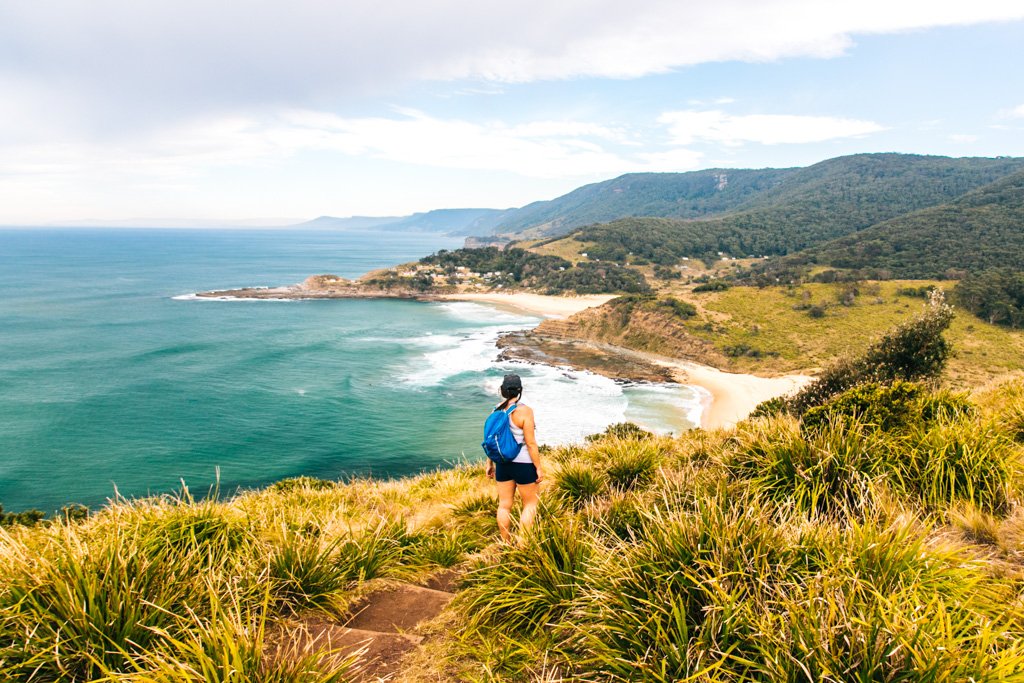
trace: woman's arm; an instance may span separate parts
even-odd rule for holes
[[[538,476],[538,482],[542,480],[543,476],[541,459],[535,433],[535,420],[532,408],[524,406],[523,415],[524,420],[522,427],[524,435],[524,441],[528,449],[528,453],[536,468]]]

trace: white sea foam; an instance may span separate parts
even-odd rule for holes
[[[425,335],[414,337],[403,338],[395,337],[362,337],[353,341],[364,344],[392,344],[404,346],[410,346],[429,349],[434,348],[446,348],[454,346],[462,339],[462,336],[446,334],[436,334],[427,332]]]
[[[466,333],[456,338],[454,344],[445,344],[441,348],[423,353],[403,372],[399,374],[400,380],[407,384],[419,387],[436,386],[457,375],[469,372],[484,372],[492,366],[498,354],[495,344],[499,334],[505,328],[489,327]]]

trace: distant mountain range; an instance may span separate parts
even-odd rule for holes
[[[411,232],[425,232],[444,233],[457,236],[478,236],[491,235],[501,222],[512,210],[483,209],[470,208],[466,209],[440,209],[397,217],[364,217],[360,216],[343,218],[324,216],[291,227],[314,229],[353,230],[373,230]]]
[[[837,157],[803,168],[763,169],[712,169],[683,173],[635,173],[584,186],[555,199],[535,202],[518,209],[442,209],[399,217],[319,218],[296,227],[331,229],[435,232],[480,238],[472,241],[574,238],[587,243],[590,256],[618,262],[640,259],[668,265],[682,258],[714,258],[718,256],[786,256],[784,263],[884,269],[905,277],[934,277],[947,270],[1024,264],[1024,158],[957,158],[885,153]]]

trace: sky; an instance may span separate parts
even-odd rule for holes
[[[401,215],[438,208],[520,206],[628,172],[801,166],[848,153],[888,151],[956,156],[1024,156],[1024,3],[1019,0],[716,0],[516,0],[296,0],[282,1],[173,0],[0,0],[0,225],[68,224],[82,220],[166,223],[181,221],[289,223],[322,215]]]

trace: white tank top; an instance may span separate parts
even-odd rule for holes
[[[528,449],[525,445],[525,438],[523,430],[510,420],[510,429],[516,442],[522,445],[519,454],[514,458],[512,462],[517,463],[525,463],[529,464],[533,462]],[[520,403],[517,405],[525,405]]]

